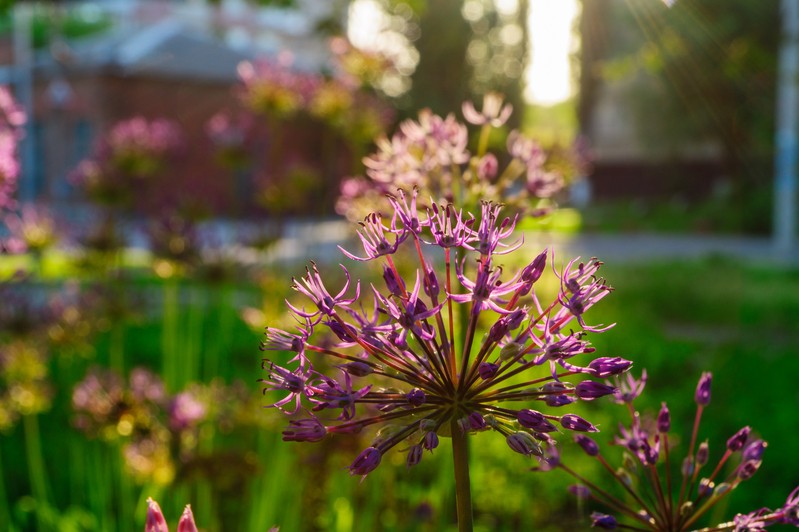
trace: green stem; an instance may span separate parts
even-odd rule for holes
[[[41,440],[37,415],[33,414],[23,416],[23,426],[30,479],[32,495],[36,501],[36,518],[38,530],[44,530],[47,528],[42,518],[43,514],[43,509],[49,507],[49,502],[47,492],[47,484],[46,472],[42,453]]]
[[[163,375],[168,389],[173,392],[177,390],[177,359],[178,315],[178,301],[179,289],[177,281],[172,279],[164,281],[163,305],[162,352]]]
[[[0,528],[4,530],[15,530],[11,523],[11,516],[9,506],[9,502],[5,485],[4,477],[0,473]],[[4,471],[2,463],[2,452],[0,452],[0,472]]]
[[[451,432],[453,451],[456,494],[458,528],[459,532],[471,532],[473,529],[473,522],[468,457],[467,435],[462,431],[457,422],[457,416],[453,416],[451,422]]]
[[[125,325],[123,320],[115,320],[110,333],[109,355],[111,368],[120,376],[124,378],[124,353],[125,331]]]

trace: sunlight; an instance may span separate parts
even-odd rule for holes
[[[572,83],[569,56],[575,43],[571,28],[578,13],[578,0],[531,0],[528,27],[530,38],[530,62],[525,77],[526,87],[524,97],[530,104],[551,105],[567,100],[572,94]]]

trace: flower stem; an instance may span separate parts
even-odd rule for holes
[[[42,451],[40,434],[37,414],[28,414],[23,417],[23,425],[28,466],[32,494],[36,502],[36,518],[38,530],[46,530],[42,509],[46,509],[49,507],[48,486],[47,476]]]
[[[472,508],[468,458],[467,436],[458,425],[457,418],[453,417],[451,421],[451,431],[453,452],[457,509],[458,528],[459,532],[471,532],[473,528]]]

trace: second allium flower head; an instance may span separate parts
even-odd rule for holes
[[[572,413],[557,414],[558,409],[579,400],[589,401],[614,392],[614,388],[591,379],[601,379],[627,371],[632,362],[618,357],[594,357],[594,349],[583,338],[586,331],[601,332],[608,327],[586,325],[582,314],[612,290],[597,274],[601,263],[594,258],[586,263],[571,261],[559,273],[559,294],[551,301],[541,300],[534,286],[546,269],[546,250],[516,272],[506,273],[498,263],[500,256],[520,249],[521,240],[509,244],[517,220],[500,216],[501,206],[483,203],[479,219],[450,205],[434,205],[425,214],[417,211],[415,190],[409,195],[401,191],[389,199],[394,212],[387,225],[377,213],[367,217],[358,233],[364,248],[363,256],[342,250],[348,258],[359,261],[379,261],[383,268],[383,282],[369,286],[370,304],[362,302],[360,281],[353,283],[346,267],[344,288],[330,292],[314,264],[301,279],[295,279],[292,286],[311,301],[308,305],[287,304],[299,325],[294,333],[269,327],[261,349],[294,353],[286,367],[265,359],[265,391],[283,395],[272,405],[291,415],[306,407],[307,416],[292,420],[282,436],[289,441],[318,441],[330,434],[355,434],[373,425],[379,427],[371,444],[350,465],[351,474],[366,475],[377,467],[386,451],[407,441],[407,465],[416,465],[426,450],[431,451],[453,430],[472,432],[492,430],[504,436],[511,450],[546,461],[553,433],[561,428],[585,433],[598,430],[590,422]],[[393,258],[398,249],[407,246],[419,259],[415,273],[404,279]]]

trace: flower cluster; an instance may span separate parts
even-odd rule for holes
[[[72,405],[75,412],[73,425],[86,434],[110,442],[122,442],[122,452],[129,469],[138,480],[167,485],[175,478],[177,467],[187,464],[198,454],[199,430],[203,423],[215,423],[221,430],[230,431],[234,425],[250,421],[247,391],[234,386],[228,387],[215,383],[208,385],[193,384],[174,394],[170,394],[159,377],[146,369],[136,368],[131,373],[127,385],[118,374],[107,370],[94,369],[73,389]]]
[[[591,516],[594,527],[607,529],[624,528],[639,530],[672,531],[694,530],[702,516],[724,499],[744,481],[752,477],[759,469],[767,443],[753,435],[750,426],[743,427],[728,439],[723,453],[715,465],[707,467],[710,461],[710,447],[707,440],[698,444],[698,430],[704,409],[710,403],[711,373],[703,373],[696,388],[695,399],[697,409],[687,453],[681,462],[679,478],[672,478],[673,451],[670,445],[672,425],[669,409],[664,402],[655,419],[643,419],[633,406],[633,401],[644,389],[646,377],[645,371],[640,379],[634,379],[628,373],[626,381],[617,380],[616,402],[627,406],[631,417],[630,427],[622,426],[613,443],[623,449],[623,459],[620,467],[616,470],[604,456],[596,442],[585,434],[575,435],[575,441],[587,455],[596,459],[628,497],[629,502],[585,478],[556,457],[546,466],[561,468],[580,482],[571,489],[578,496],[591,497],[612,510],[614,515],[594,511]],[[784,507],[774,511],[763,509],[746,515],[738,514],[733,521],[702,530],[734,530],[738,532],[761,530],[772,524],[791,524],[799,527],[799,499],[796,488],[788,498]],[[737,464],[725,471],[724,465],[737,456]]]
[[[451,115],[440,117],[427,110],[420,111],[418,121],[407,120],[400,124],[399,131],[390,138],[383,137],[377,140],[377,152],[365,159],[366,176],[349,178],[342,183],[337,211],[353,220],[363,216],[365,209],[373,209],[376,201],[396,187],[404,188],[419,187],[421,199],[433,198],[433,201],[455,202],[467,209],[476,209],[483,200],[501,202],[520,214],[542,215],[553,207],[553,200],[574,171],[580,168],[578,152],[560,150],[548,153],[540,144],[514,130],[507,137],[507,154],[498,155],[488,150],[493,130],[504,127],[512,112],[512,105],[503,103],[503,97],[495,93],[485,95],[482,110],[478,111],[470,101],[461,106],[465,121],[480,128],[477,149],[473,154],[468,148],[470,135],[467,126]],[[500,169],[500,160],[509,160],[509,164]]]
[[[377,63],[366,65],[365,54],[356,57],[351,53],[341,51],[335,55],[337,60],[332,76],[300,70],[292,65],[292,56],[281,56],[277,60],[264,59],[254,62],[245,62],[239,65],[238,72],[242,81],[241,98],[247,108],[256,113],[280,120],[286,120],[299,113],[304,113],[330,126],[351,142],[364,145],[383,132],[394,117],[390,108],[372,91],[368,91],[364,80],[357,76],[368,74],[360,71],[361,67],[369,70],[368,76],[376,76],[372,69]]]
[[[89,158],[81,162],[72,176],[73,183],[82,188],[93,200],[106,204],[115,204],[131,200],[152,177],[164,170],[170,158],[178,152],[182,145],[182,135],[178,125],[166,119],[147,120],[141,116],[118,122],[100,141]]]
[[[22,136],[22,127],[26,120],[25,113],[14,99],[9,89],[4,86],[0,86],[0,212],[14,205],[13,200],[20,168],[17,151],[17,145]]]
[[[547,250],[510,275],[499,262],[501,257],[522,247],[523,241],[510,242],[517,220],[500,216],[500,206],[484,202],[479,220],[448,205],[433,204],[424,216],[416,207],[417,194],[400,193],[389,198],[394,211],[388,224],[375,212],[364,220],[358,233],[363,246],[363,256],[341,250],[354,261],[375,261],[382,265],[383,282],[369,285],[369,303],[361,300],[361,286],[342,265],[346,281],[340,290],[329,290],[318,268],[313,264],[302,278],[293,280],[293,288],[307,299],[308,303],[286,302],[298,325],[294,332],[268,327],[262,349],[292,353],[288,365],[265,359],[264,392],[281,394],[273,406],[288,414],[307,413],[291,420],[282,437],[288,441],[318,442],[329,434],[352,434],[380,426],[371,443],[349,467],[352,474],[365,475],[375,469],[388,451],[406,441],[407,465],[414,465],[439,445],[439,437],[492,430],[502,435],[512,450],[527,456],[545,457],[554,440],[551,435],[561,429],[580,432],[598,431],[592,423],[573,413],[557,413],[578,400],[589,401],[616,391],[598,380],[625,372],[632,363],[619,357],[596,357],[584,334],[608,329],[586,324],[583,313],[612,290],[597,274],[600,261],[570,261],[557,275],[560,290],[552,301],[541,300],[535,286],[546,270]],[[404,247],[420,261],[414,274],[403,278],[393,256]]]
[[[6,226],[10,233],[4,244],[5,252],[14,253],[30,252],[38,255],[55,244],[59,236],[55,220],[44,207],[26,203],[18,214],[7,214],[4,219]]]

